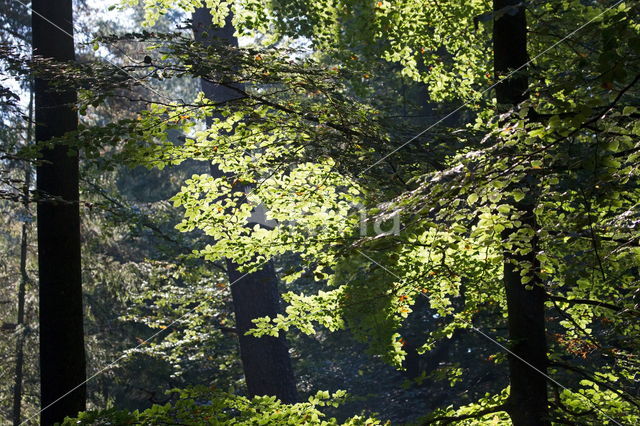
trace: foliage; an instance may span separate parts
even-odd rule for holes
[[[220,43],[202,47],[188,33],[155,31],[97,38],[98,48],[124,42],[142,45],[150,60],[117,68],[102,64],[31,64],[41,72],[62,74],[58,84],[80,88],[79,111],[90,114],[117,98],[135,99],[147,108],[108,124],[86,126],[63,141],[77,146],[100,171],[118,164],[175,170],[197,161],[216,165],[224,174],[215,178],[199,171],[186,179],[171,201],[183,213],[179,221],[165,202],[160,210],[162,227],[113,198],[103,205],[123,214],[133,230],[152,227],[162,235],[171,224],[190,237],[170,237],[181,243],[181,253],[152,253],[161,260],[137,259],[137,277],[144,277],[123,319],[144,324],[146,334],[167,329],[165,340],[129,351],[167,361],[175,379],[183,370],[202,371],[211,360],[222,384],[236,383],[237,371],[220,324],[229,314],[226,287],[211,263],[230,258],[249,272],[271,258],[281,262],[287,307],[282,315],[256,320],[255,336],[300,332],[297,343],[344,329],[367,346],[369,352],[402,369],[417,352],[435,357],[440,347],[455,348],[457,355],[413,378],[415,384],[444,378],[448,386],[471,385],[467,354],[483,354],[488,370],[503,370],[505,339],[506,302],[502,284],[504,258],[529,252],[534,235],[539,240],[538,267],[525,262],[516,265],[527,284],[537,275],[545,289],[552,397],[549,401],[555,420],[567,422],[638,422],[639,252],[637,235],[639,182],[639,90],[640,27],[637,4],[587,1],[527,2],[532,64],[521,71],[529,76],[530,98],[513,110],[499,110],[489,89],[506,77],[491,75],[490,23],[511,10],[491,12],[487,1],[322,2],[205,2],[219,26],[231,10],[238,33],[264,32],[267,44],[290,37],[308,38],[315,52],[302,54],[294,49],[270,46],[236,49]],[[81,421],[214,422],[303,421],[308,413],[334,425],[317,411],[326,397],[288,407],[268,398],[254,398],[184,390],[177,402],[140,412],[111,411],[84,414]],[[465,397],[432,412],[424,420],[436,423],[509,423],[503,408],[509,391],[497,380],[490,385],[476,385]],[[236,99],[212,103],[201,95],[158,101],[136,96],[140,85],[200,78],[236,92]],[[425,89],[428,102],[459,101],[471,123],[464,125],[458,119],[421,121],[408,117],[421,108],[401,109],[400,92],[407,83]],[[176,2],[144,1],[149,25],[175,6],[188,13],[204,3],[188,0]],[[535,204],[536,229],[523,225],[521,202]],[[578,28],[580,37],[563,37]]]
[[[205,387],[196,387],[184,390],[172,390],[178,396],[175,402],[162,405],[155,405],[144,411],[128,412],[114,409],[92,412],[85,412],[73,419],[67,418],[61,426],[82,425],[134,424],[147,425],[181,424],[188,425],[244,425],[267,424],[292,425],[306,424],[313,425],[338,425],[336,419],[326,419],[320,408],[328,405],[337,406],[346,396],[344,392],[337,392],[331,395],[327,392],[320,392],[309,398],[308,402],[293,404],[283,404],[272,397],[255,397],[251,399],[210,389]],[[349,425],[378,425],[383,424],[375,419],[356,416],[340,424]]]
[[[197,148],[163,147],[148,156],[167,164],[183,155],[196,159],[200,151],[230,176],[218,180],[203,176],[191,178],[174,201],[186,210],[181,230],[201,229],[219,242],[199,253],[212,260],[227,254],[250,266],[290,251],[299,254],[320,281],[327,279],[336,288],[316,295],[289,295],[289,315],[258,321],[259,334],[296,326],[307,332],[315,332],[314,321],[331,329],[344,325],[399,366],[404,354],[398,332],[418,297],[429,297],[431,308],[449,324],[431,332],[423,351],[460,328],[470,328],[479,311],[504,313],[504,296],[501,291],[503,252],[526,254],[534,232],[540,240],[539,271],[527,264],[517,265],[526,281],[535,273],[544,281],[552,318],[547,325],[561,336],[552,345],[552,357],[592,358],[588,369],[615,368],[615,377],[630,377],[634,345],[621,344],[607,336],[625,336],[625,343],[635,340],[636,302],[627,297],[637,291],[637,251],[632,223],[637,212],[637,148],[634,140],[638,77],[625,72],[636,64],[638,32],[631,5],[603,6],[568,1],[557,5],[532,4],[528,13],[533,17],[531,51],[536,64],[528,69],[533,97],[517,109],[497,117],[492,100],[478,84],[505,77],[489,75],[488,32],[480,27],[467,35],[474,22],[489,22],[480,4],[461,10],[452,2],[442,2],[446,15],[463,24],[452,26],[444,18],[413,31],[402,26],[425,21],[398,12],[383,35],[383,47],[366,52],[400,64],[405,75],[428,84],[430,99],[473,99],[477,122],[450,135],[452,149],[425,165],[398,156],[380,165],[365,153],[393,152],[384,111],[372,111],[345,85],[321,89],[319,98],[301,79],[283,74],[282,56],[265,51],[233,52],[240,81],[255,83],[256,90],[240,93],[237,101],[214,108],[219,117],[204,133],[192,132],[196,121],[213,114],[197,100],[193,103],[205,116],[193,113],[177,125]],[[376,20],[358,18],[374,28],[370,33],[357,25],[339,25],[342,13],[365,13],[357,7],[338,7],[294,6],[270,9],[262,22],[266,29],[272,23],[286,35],[312,35],[315,48],[331,54],[333,48],[350,50],[349,30],[376,42]],[[239,207],[245,191],[235,191],[234,184],[247,182],[272,221],[294,221],[296,226],[278,226],[271,229],[244,226],[251,214],[250,207]],[[370,223],[401,215],[402,233],[395,235],[358,235],[359,217],[348,209],[349,203],[367,206]],[[206,64],[200,55],[177,68],[220,84],[230,80],[213,60]],[[580,44],[570,40],[545,53],[554,33],[544,28],[546,19],[554,19],[560,29],[583,27]],[[443,51],[452,56],[430,69],[418,71],[413,56],[425,39],[428,62]],[[539,230],[522,226],[518,202],[534,199]],[[331,128],[332,136],[346,140],[339,145],[321,136],[316,119]],[[185,106],[153,108],[155,117],[168,117],[173,110],[182,117]],[[511,184],[536,178],[535,191],[527,193]],[[397,178],[404,184],[391,185],[366,164]],[[393,15],[393,6],[379,2],[381,21]],[[614,366],[598,364],[594,352],[618,361]],[[346,166],[356,159],[365,163],[356,174]],[[343,56],[332,55],[342,71],[350,67]],[[282,91],[288,95],[285,108],[275,100]],[[577,337],[587,336],[591,346],[577,346]],[[356,117],[345,130],[341,117]],[[244,10],[238,9],[237,23],[242,28]],[[623,389],[633,390],[633,382],[617,383]],[[160,134],[146,134],[145,140],[162,138]],[[503,241],[504,230],[518,230]],[[188,52],[168,43],[171,52]],[[300,148],[293,142],[308,135]],[[339,77],[348,81],[352,74],[342,72]],[[311,60],[296,61],[304,68]],[[278,91],[265,89],[276,82]],[[393,37],[395,30],[402,31],[403,37]],[[294,87],[306,96],[295,97]],[[314,230],[323,225],[321,237]],[[563,381],[571,376],[558,372]]]

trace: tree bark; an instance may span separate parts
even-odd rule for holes
[[[258,271],[245,275],[238,270],[238,265],[228,259],[226,265],[230,283],[240,347],[240,354],[248,392],[250,396],[263,395],[275,396],[283,402],[292,403],[297,401],[296,384],[287,343],[283,332],[278,338],[267,336],[258,338],[245,335],[253,326],[252,319],[267,316],[273,317],[280,312],[280,299],[278,289],[278,282],[272,262],[269,262]],[[238,41],[234,34],[234,30],[229,17],[224,28],[213,28],[211,15],[208,9],[199,7],[193,15],[193,29],[196,40],[205,44],[213,42],[213,36],[221,39],[233,46],[238,46]],[[219,102],[237,98],[239,94],[229,89],[202,80],[202,90],[208,99]],[[212,165],[211,172],[212,176],[221,176],[220,171]]]
[[[517,357],[510,354],[509,359],[510,391],[507,410],[515,426],[529,426],[550,425],[548,406],[546,375],[548,363],[544,311],[545,292],[542,283],[536,274],[539,272],[539,263],[536,258],[538,247],[538,238],[534,235],[530,242],[530,250],[527,254],[515,253],[505,253],[504,282],[507,302],[510,349]],[[514,74],[496,86],[496,95],[499,108],[514,108],[527,99],[528,77],[524,65],[528,62],[526,17],[523,3],[519,0],[493,0],[495,17],[493,29],[494,71],[497,80],[516,70]],[[538,227],[534,213],[535,201],[533,194],[536,180],[535,176],[530,175],[523,181],[513,184],[512,188],[519,187],[529,190],[526,197],[514,206],[523,213],[522,226],[536,231]],[[533,288],[528,291],[520,273],[520,266],[528,262],[533,266],[529,274],[532,278],[527,284]],[[516,230],[507,230],[502,236],[507,241]]]
[[[61,144],[41,149],[41,162],[37,167],[37,180],[38,202],[37,206],[38,234],[40,348],[41,404],[41,425],[48,425],[62,421],[65,416],[73,416],[85,409],[86,387],[85,359],[81,275],[78,170],[78,157],[76,152]],[[35,55],[62,61],[71,61],[75,59],[73,31],[72,0],[33,0],[32,9],[33,51]],[[51,82],[37,78],[34,85],[35,99],[36,142],[41,143],[77,129],[78,119],[75,109],[76,91],[52,90]]]

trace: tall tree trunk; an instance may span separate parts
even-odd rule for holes
[[[549,418],[546,377],[547,371],[547,352],[544,312],[544,292],[541,281],[536,274],[539,272],[539,263],[536,258],[538,247],[538,238],[534,235],[530,242],[530,250],[527,254],[513,253],[505,253],[504,280],[507,301],[510,348],[519,358],[509,355],[510,393],[508,404],[508,412],[515,426],[542,426],[551,424]],[[494,71],[496,80],[506,75],[510,72],[518,69],[528,62],[526,17],[523,3],[519,0],[494,0],[494,11],[497,17],[493,27]],[[505,81],[496,86],[496,97],[500,108],[513,108],[527,99],[528,78],[526,68],[516,72]],[[534,213],[535,201],[535,176],[528,176],[525,180],[514,184],[513,189],[517,186],[529,190],[525,198],[514,206],[523,213],[522,226],[537,230],[536,218]],[[533,289],[528,290],[523,282],[520,266],[528,263],[533,266],[529,274],[533,279],[527,283]],[[509,239],[516,230],[508,230],[503,235],[504,239]],[[510,8],[508,13],[502,13],[506,8]]]
[[[27,269],[28,251],[28,241],[29,223],[26,217],[30,210],[30,205],[31,165],[27,163],[25,169],[25,180],[23,190],[23,204],[25,219],[21,227],[20,260],[20,278],[18,290],[18,307],[16,323],[17,324],[16,331],[17,335],[16,342],[16,358],[13,397],[12,417],[13,425],[18,426],[21,422],[22,387],[23,383],[24,352],[25,326],[25,306],[26,286],[29,281]],[[28,117],[28,124],[26,138],[26,146],[31,143],[33,136],[33,105],[34,97],[33,88],[31,86]]]
[[[38,236],[40,346],[41,411],[41,425],[48,425],[62,421],[65,416],[73,416],[85,409],[86,389],[84,383],[86,379],[81,276],[78,171],[78,155],[65,146],[59,144],[42,150],[41,161],[37,168],[37,180],[38,202],[37,206]],[[33,50],[35,55],[62,61],[74,60],[72,0],[33,0],[32,5]],[[36,142],[43,142],[77,129],[78,119],[74,107],[76,100],[76,91],[54,91],[47,80],[36,79],[34,88],[35,98]]]
[[[245,335],[253,326],[252,319],[267,316],[273,317],[280,312],[280,299],[278,289],[278,282],[273,265],[270,261],[259,270],[244,276],[238,269],[238,265],[229,260],[226,263],[231,290],[239,339],[240,353],[248,392],[250,396],[261,395],[275,396],[284,402],[291,403],[297,400],[296,384],[287,343],[283,333],[278,338],[266,336],[259,338]],[[193,29],[196,40],[202,43],[211,43],[214,37],[227,41],[232,46],[238,46],[238,41],[234,34],[234,30],[229,17],[224,28],[213,28],[211,15],[207,8],[199,8],[193,15]],[[202,81],[202,90],[208,99],[219,102],[237,98],[238,94],[224,87]],[[213,176],[221,176],[220,170],[213,166],[211,172]],[[203,37],[203,32],[209,36]]]

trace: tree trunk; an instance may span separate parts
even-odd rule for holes
[[[275,396],[285,403],[297,402],[297,393],[295,380],[287,343],[283,332],[278,338],[266,336],[258,338],[244,334],[253,327],[252,319],[267,316],[273,317],[280,312],[280,302],[277,279],[273,265],[270,261],[259,270],[244,276],[238,269],[238,265],[228,260],[226,264],[230,283],[239,340],[240,352],[248,393],[252,396],[259,395]],[[213,36],[226,41],[233,46],[238,46],[238,41],[234,34],[234,30],[229,17],[224,28],[213,28],[211,15],[207,8],[199,8],[193,15],[193,29],[196,40],[202,43],[211,43]],[[202,89],[208,99],[218,102],[236,98],[238,94],[226,88],[202,80]],[[220,170],[213,166],[211,172],[213,176],[221,176]],[[209,37],[202,37],[205,31]]]
[[[504,282],[507,302],[510,348],[519,358],[509,355],[510,393],[507,410],[515,426],[530,426],[550,425],[548,406],[546,375],[547,371],[546,337],[544,313],[544,289],[538,276],[539,266],[536,256],[538,249],[538,240],[535,234],[530,243],[530,250],[527,254],[513,253],[505,253]],[[528,62],[526,21],[525,10],[520,0],[494,0],[494,11],[497,15],[493,28],[494,70],[496,80],[519,68]],[[528,78],[524,67],[496,87],[496,96],[499,107],[513,108],[523,101],[527,99]],[[514,184],[512,188],[518,187],[530,190],[526,197],[514,206],[523,213],[522,226],[537,230],[537,225],[534,212],[535,202],[534,194],[536,176],[528,176],[525,180]],[[527,262],[533,266],[529,274],[532,278],[527,284],[533,287],[528,291],[520,274],[520,265]],[[504,239],[509,239],[516,230],[508,230],[503,235]],[[510,8],[508,13],[502,13],[506,8]]]
[[[86,381],[81,277],[78,171],[78,154],[62,144],[42,149],[41,161],[37,168],[37,182],[38,200],[37,209],[38,231],[39,301],[40,336],[41,424],[48,425],[62,421],[65,416],[73,416],[85,409],[86,389],[84,382]],[[34,54],[55,60],[70,61],[74,59],[72,0],[34,0],[32,17],[33,47]],[[48,81],[36,78],[34,87],[35,101],[36,141],[40,143],[77,129],[78,120],[74,107],[76,100],[76,91],[53,91]]]
[[[16,323],[17,324],[16,331],[17,336],[16,341],[16,358],[13,397],[12,418],[13,424],[16,426],[21,423],[21,411],[23,378],[24,356],[25,322],[25,306],[26,286],[29,280],[27,269],[29,223],[26,217],[21,227],[20,260],[20,278],[18,290],[18,307]],[[27,163],[25,169],[25,180],[23,190],[23,206],[25,216],[30,212],[30,204],[31,165]],[[31,143],[33,135],[33,105],[34,97],[33,88],[30,89],[30,96],[28,118],[28,124],[26,138],[26,146]]]

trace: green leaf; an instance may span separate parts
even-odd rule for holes
[[[512,192],[512,195],[515,201],[518,202],[525,198],[525,193],[521,190],[517,189]]]

